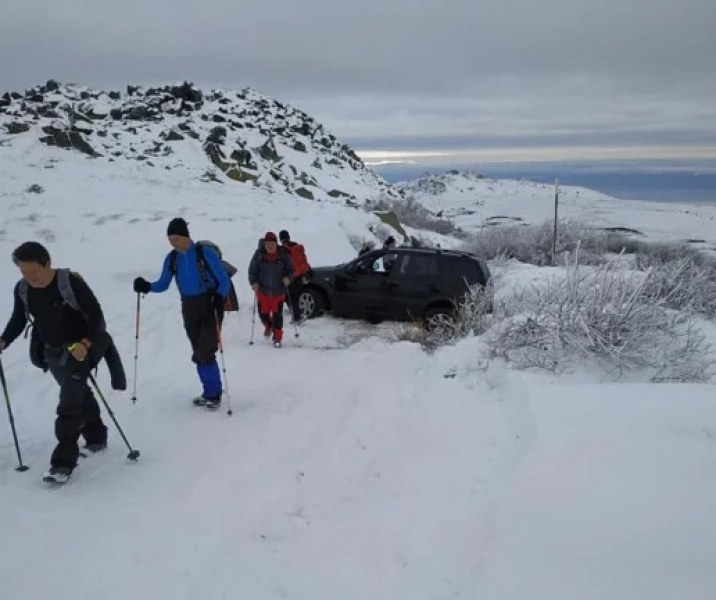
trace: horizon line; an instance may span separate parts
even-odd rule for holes
[[[697,146],[675,145],[659,146],[557,146],[496,148],[393,150],[389,149],[355,149],[367,166],[393,164],[454,164],[476,162],[486,163],[525,162],[561,162],[573,160],[666,160],[670,159],[691,160],[716,160],[716,146],[701,145]]]

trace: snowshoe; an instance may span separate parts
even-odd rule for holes
[[[222,398],[219,397],[215,398],[207,398],[206,401],[205,406],[207,410],[214,410],[218,409],[221,403],[221,399]]]
[[[107,446],[107,442],[100,442],[98,443],[86,443],[84,447],[90,454],[95,454],[102,451],[106,450]]]
[[[203,396],[196,396],[192,401],[193,405],[199,407],[205,407],[207,403],[207,399]]]
[[[70,479],[73,469],[69,467],[57,466],[52,466],[45,474],[43,477],[43,481],[47,483],[58,484],[65,484]]]

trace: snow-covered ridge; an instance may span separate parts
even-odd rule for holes
[[[21,93],[7,92],[0,96],[0,145],[15,145],[18,139],[30,136],[49,146],[67,148],[106,161],[139,161],[149,168],[188,169],[208,181],[243,182],[271,190],[283,190],[306,198],[343,204],[361,204],[368,198],[380,193],[393,193],[389,186],[363,163],[359,156],[346,144],[341,142],[312,117],[301,111],[248,88],[239,91],[215,90],[205,92],[190,83],[152,88],[128,86],[125,91],[102,91],[75,84],[60,84],[52,80]]]
[[[405,197],[412,197],[439,217],[451,220],[462,229],[469,232],[478,232],[487,227],[503,224],[539,224],[554,218],[554,185],[521,180],[490,179],[476,173],[452,171],[439,175],[428,175],[412,181],[394,185],[395,191]],[[716,206],[625,200],[615,198],[587,188],[561,185],[559,189],[559,216],[566,219],[577,220],[594,227],[631,230],[648,238],[688,243],[706,249],[716,251]]]

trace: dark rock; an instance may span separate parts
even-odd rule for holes
[[[60,118],[60,115],[49,105],[44,104],[37,107],[37,113],[41,116],[48,118]]]
[[[208,141],[204,145],[204,150],[207,155],[213,164],[224,172],[228,170],[231,165],[225,161],[225,157],[218,144]]]
[[[300,141],[296,141],[293,147],[294,150],[301,152],[307,152],[307,150],[305,144]]]
[[[115,120],[121,120],[122,118],[122,110],[119,108],[115,108],[110,110],[110,116]]]
[[[249,168],[256,168],[256,164],[252,162],[251,157],[251,152],[244,148],[234,150],[231,154],[230,157],[237,162],[239,166],[243,165]]]
[[[302,187],[295,190],[295,193],[300,196],[307,199],[313,200],[314,196],[312,192],[306,188]]]
[[[125,113],[124,117],[129,120],[140,120],[138,121],[151,120],[158,112],[157,108],[152,107],[143,105],[139,105],[131,108]]]
[[[127,94],[128,96],[132,96],[140,90],[140,86],[136,86],[128,85],[126,89],[127,90]]]
[[[263,145],[259,147],[258,152],[260,156],[266,160],[269,160],[273,162],[277,162],[281,158],[278,154],[273,140],[270,137]]]
[[[227,133],[226,127],[221,126],[215,126],[211,131],[207,138],[207,142],[218,144],[224,144]]]
[[[300,126],[296,126],[292,127],[293,131],[299,134],[307,136],[311,134],[311,128],[308,122],[303,122]]]
[[[342,191],[337,189],[334,189],[328,192],[328,196],[335,198],[342,197],[348,197],[351,195]]]
[[[183,136],[174,130],[171,130],[162,135],[163,139],[167,141],[180,141],[185,139],[184,136]]]
[[[35,92],[27,95],[26,96],[26,100],[32,102],[37,102],[39,103],[44,102],[44,98],[43,94]]]
[[[121,93],[118,91],[110,91],[109,94],[108,93],[110,99],[117,101],[121,99]]]
[[[226,176],[236,181],[243,182],[254,181],[258,178],[255,174],[248,173],[237,166],[233,166],[225,171]]]
[[[215,122],[220,122],[222,123],[227,121],[228,120],[224,117],[218,114],[214,114],[212,117],[212,121]]]
[[[75,149],[88,155],[94,157],[101,156],[84,139],[81,134],[75,131],[66,132],[57,130],[54,134],[41,137],[40,141],[50,146],[54,146],[69,149]]]
[[[46,83],[44,87],[44,93],[57,91],[61,85],[56,81],[52,79],[51,79],[46,82]]]
[[[44,192],[44,188],[40,185],[35,183],[35,184],[30,185],[25,191],[27,193],[33,193],[40,194]]]
[[[30,127],[27,123],[21,122],[13,122],[5,124],[6,129],[9,134],[18,134],[23,133],[29,131]]]
[[[203,95],[201,91],[193,86],[190,82],[185,82],[180,86],[175,86],[170,89],[170,93],[175,97],[195,104],[203,102]]]

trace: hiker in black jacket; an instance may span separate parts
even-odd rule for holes
[[[4,351],[22,332],[30,318],[34,324],[33,336],[38,342],[31,345],[33,363],[50,371],[60,387],[59,401],[56,412],[55,433],[58,442],[50,458],[51,468],[45,476],[61,484],[68,479],[76,465],[79,454],[78,441],[80,434],[84,437],[87,449],[92,452],[103,450],[107,443],[107,429],[101,419],[99,406],[87,382],[89,374],[106,352],[108,344],[102,310],[93,292],[78,274],[65,272],[63,276],[69,284],[82,312],[75,311],[63,298],[57,270],[53,268],[47,249],[38,242],[25,242],[14,250],[11,257],[23,276],[14,289],[14,306],[12,314],[0,338],[0,351]]]
[[[293,278],[294,270],[290,255],[287,250],[278,246],[276,233],[272,232],[267,232],[264,237],[263,247],[256,250],[249,265],[248,274],[249,282],[256,295],[259,316],[264,326],[264,335],[266,339],[273,336],[273,343],[276,348],[280,348],[282,344],[283,330],[283,303],[286,297],[286,291]]]

